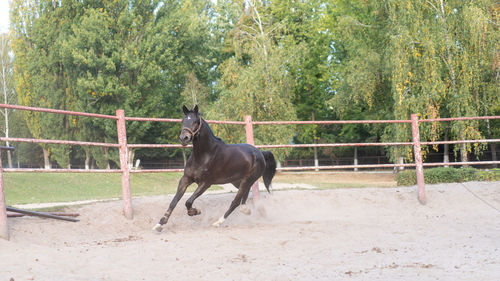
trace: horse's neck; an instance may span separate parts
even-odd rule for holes
[[[210,132],[210,128],[209,130],[208,124],[204,123],[197,137],[193,142],[193,152],[195,156],[201,156],[210,153],[212,153],[217,145],[217,141],[214,136]]]

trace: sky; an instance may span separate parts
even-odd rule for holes
[[[0,0],[0,33],[4,33],[8,32],[9,26],[9,0]]]

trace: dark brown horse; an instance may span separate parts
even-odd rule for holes
[[[219,226],[240,204],[245,205],[251,187],[261,176],[268,191],[276,170],[276,162],[273,155],[270,151],[261,151],[253,146],[246,144],[227,144],[215,136],[207,123],[200,117],[197,105],[190,111],[183,105],[184,117],[182,121],[182,127],[179,139],[182,145],[186,145],[192,141],[193,145],[193,151],[186,163],[183,176],[179,182],[177,191],[166,212],[153,230],[162,231],[162,225],[166,224],[173,210],[190,184],[197,183],[198,187],[186,202],[187,212],[190,217],[202,213],[197,209],[192,207],[194,200],[204,193],[212,184],[222,184],[231,183],[239,190],[229,208],[221,218],[212,225]]]

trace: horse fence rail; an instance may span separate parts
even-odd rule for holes
[[[483,165],[500,164],[500,161],[451,162],[445,163],[423,163],[420,150],[422,145],[477,143],[491,143],[500,142],[500,139],[490,139],[468,140],[420,142],[419,123],[426,122],[458,121],[475,120],[500,119],[500,116],[460,117],[456,118],[421,119],[413,113],[410,120],[341,120],[319,121],[252,121],[251,116],[245,116],[244,121],[206,120],[211,124],[221,124],[244,125],[247,143],[254,145],[253,126],[272,125],[301,125],[314,124],[318,125],[343,124],[376,124],[409,123],[412,128],[412,142],[395,142],[343,143],[307,144],[271,144],[255,145],[259,148],[292,148],[325,147],[389,146],[413,146],[415,163],[401,164],[330,165],[324,166],[294,167],[279,167],[280,171],[332,169],[375,168],[406,167],[415,167],[417,176],[418,196],[419,201],[424,205],[426,200],[423,173],[423,166],[468,165]],[[52,172],[64,173],[68,172],[77,173],[121,173],[122,184],[123,208],[125,217],[132,219],[133,215],[130,185],[130,173],[182,172],[184,169],[130,169],[128,161],[128,150],[136,148],[186,148],[179,144],[127,144],[126,121],[145,122],[162,122],[179,123],[182,119],[162,118],[128,117],[123,110],[117,110],[115,115],[109,115],[53,109],[4,104],[0,104],[0,108],[46,113],[78,116],[116,120],[117,132],[117,143],[110,143],[44,139],[0,137],[0,141],[89,146],[108,147],[118,148],[120,157],[120,169],[28,169],[2,168],[0,160],[0,185],[2,189],[0,193],[0,237],[8,239],[8,232],[3,233],[7,228],[6,222],[5,201],[3,189],[3,172]],[[252,190],[255,201],[259,198],[258,185],[253,185]]]

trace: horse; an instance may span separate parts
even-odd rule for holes
[[[162,226],[166,224],[172,212],[184,194],[188,186],[197,182],[198,187],[186,202],[187,214],[191,216],[199,215],[201,211],[193,207],[194,201],[206,191],[212,184],[223,184],[232,183],[238,190],[228,210],[212,226],[220,226],[238,206],[243,205],[240,209],[243,213],[250,214],[250,210],[245,207],[246,202],[252,185],[261,177],[268,192],[276,170],[276,161],[273,154],[269,151],[262,151],[249,144],[227,144],[219,138],[215,136],[207,122],[200,117],[197,104],[191,111],[184,104],[183,109],[184,115],[179,140],[183,146],[187,146],[191,141],[193,145],[193,151],[186,163],[183,175],[179,182],[177,191],[166,212],[153,229],[161,233]]]

